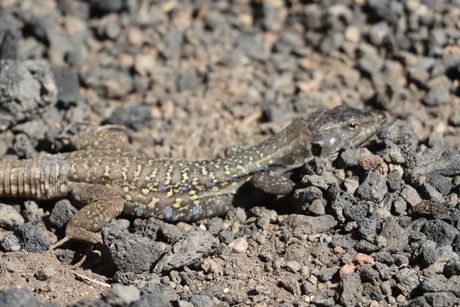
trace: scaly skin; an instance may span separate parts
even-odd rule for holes
[[[168,221],[190,221],[223,214],[236,205],[237,195],[248,185],[272,195],[286,195],[293,191],[294,183],[282,175],[302,166],[316,155],[324,158],[335,159],[341,149],[350,146],[357,147],[379,131],[386,122],[385,113],[377,111],[367,111],[341,106],[330,110],[317,112],[295,120],[282,131],[256,146],[238,150],[226,158],[206,161],[175,161],[150,159],[143,156],[121,153],[127,139],[107,132],[82,135],[77,143],[79,147],[85,149],[69,153],[43,156],[32,159],[0,163],[0,197],[16,197],[42,199],[53,199],[71,196],[84,207],[67,224],[66,237],[57,244],[70,239],[75,239],[96,243],[101,242],[100,229],[113,218],[121,214],[143,217],[151,216]]]

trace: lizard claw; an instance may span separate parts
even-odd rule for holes
[[[49,246],[49,250],[53,250],[62,245],[71,239],[70,237],[65,236],[64,238],[60,240]]]

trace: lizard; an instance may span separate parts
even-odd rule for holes
[[[296,119],[284,129],[257,145],[237,150],[226,157],[203,161],[181,161],[156,159],[122,152],[128,141],[126,134],[102,131],[78,135],[74,140],[77,150],[72,152],[41,155],[35,158],[0,163],[0,197],[16,197],[43,200],[60,199],[69,197],[81,207],[66,225],[65,237],[52,245],[53,249],[71,239],[85,241],[94,244],[102,242],[101,228],[120,214],[129,217],[153,217],[168,221],[193,221],[224,214],[236,206],[236,197],[247,185],[271,195],[287,195],[293,191],[295,183],[285,176],[317,156],[334,160],[342,149],[349,146],[358,147],[383,128],[387,120],[383,111],[361,110],[346,106],[339,106],[330,110],[318,111]]]

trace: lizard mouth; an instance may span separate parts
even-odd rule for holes
[[[328,153],[324,154],[324,152],[323,148],[321,144],[313,143],[311,146],[311,152],[313,156],[322,158],[326,158],[330,160],[331,161],[335,161],[337,158],[339,154],[339,151],[327,154]]]
[[[387,120],[387,118],[384,112],[382,111],[377,111],[373,110],[372,113],[377,119],[378,123],[382,126],[386,124]]]

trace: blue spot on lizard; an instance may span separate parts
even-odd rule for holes
[[[144,212],[144,208],[142,207],[137,207],[136,210],[136,215],[138,216],[142,216]]]
[[[263,167],[258,167],[250,171],[251,174],[257,173],[265,170],[265,168]]]
[[[165,218],[168,219],[172,217],[173,212],[172,208],[168,208],[170,207],[167,208],[164,210]]]
[[[194,216],[198,214],[199,214],[200,210],[200,206],[196,205],[192,207],[192,215]]]

